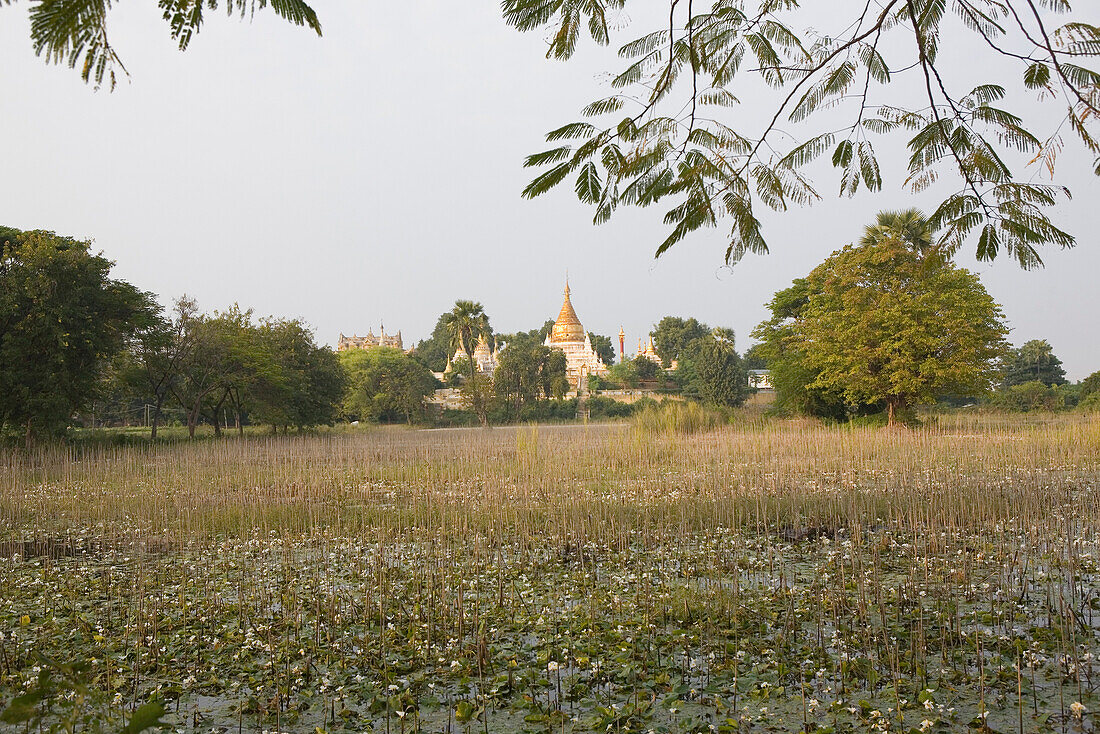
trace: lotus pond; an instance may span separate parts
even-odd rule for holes
[[[978,420],[896,432],[760,422],[693,436],[648,435],[624,427],[534,428],[437,432],[372,429],[359,434],[6,455],[0,491],[0,731],[138,731],[155,706],[162,725],[179,732],[409,732],[1092,731],[1100,697],[1100,592],[1098,588],[1100,423],[1083,417],[1004,425]]]

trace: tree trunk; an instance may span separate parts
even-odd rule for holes
[[[478,371],[477,366],[473,359],[473,355],[472,351],[466,351],[470,367],[470,388],[472,399],[473,407],[480,423],[483,428],[489,428],[487,412],[481,401],[481,397],[477,386],[476,379]]]
[[[190,440],[194,438],[198,419],[198,414],[200,405],[201,397],[199,397],[188,413],[188,432]]]
[[[214,428],[215,437],[220,437],[222,433],[223,406],[229,394],[229,390],[227,388],[214,407],[212,417],[212,421]]]
[[[162,395],[158,395],[156,404],[155,404],[151,422],[151,440],[155,441],[157,437],[159,419],[164,398]]]
[[[32,419],[28,418],[26,423],[25,440],[25,447],[28,452],[33,448],[34,438],[32,424]]]

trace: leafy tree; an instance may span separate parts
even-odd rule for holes
[[[653,360],[641,355],[637,355],[632,361],[634,372],[639,380],[652,380],[657,378],[660,368]]]
[[[1100,393],[1100,370],[1091,374],[1079,383],[1079,399],[1083,401],[1091,395]]]
[[[746,370],[768,369],[768,363],[766,358],[761,351],[761,345],[755,344],[747,350],[743,356],[743,365]]]
[[[541,328],[527,331],[523,331],[507,334],[498,334],[494,336],[495,342],[500,348],[502,345],[515,346],[522,345],[526,346],[531,345],[542,345],[552,329],[554,322],[552,319],[546,321]]]
[[[90,253],[90,243],[44,231],[27,231],[0,227],[0,426],[21,429],[29,446],[37,435],[62,431],[73,413],[86,405],[94,395],[110,359],[122,349],[132,334],[155,319],[157,310],[151,295],[141,292],[127,282],[110,278],[111,261]]]
[[[568,392],[569,384],[566,376],[567,362],[563,352],[540,344],[529,343],[511,344],[501,352],[500,361],[493,379],[494,389],[499,399],[509,407],[515,419],[519,419],[524,408],[536,404],[540,399],[561,398]]]
[[[737,407],[743,405],[749,394],[747,374],[740,357],[734,349],[733,332],[727,329],[715,329],[707,336],[696,340],[689,345],[677,371],[686,367],[694,372],[694,392],[705,402],[716,406]]]
[[[787,381],[805,380],[802,398],[807,408],[815,401],[834,404],[838,398],[848,405],[885,404],[891,425],[900,410],[911,405],[933,402],[939,394],[977,394],[988,390],[997,373],[994,362],[1004,351],[1004,328],[1000,309],[972,273],[954,266],[939,247],[922,252],[911,247],[900,234],[868,238],[861,246],[849,246],[835,253],[806,278],[775,297],[772,303],[773,319],[757,328],[755,335],[765,341],[764,353],[772,364],[772,379],[778,390]]]
[[[610,367],[607,377],[607,381],[618,385],[624,388],[636,388],[640,384],[640,380],[637,369],[636,360],[626,360],[615,364]]]
[[[666,22],[619,48],[627,66],[612,78],[613,93],[585,107],[582,120],[561,126],[545,136],[555,147],[527,157],[526,166],[544,169],[522,192],[536,197],[569,179],[580,201],[593,207],[595,223],[606,222],[617,208],[665,203],[669,234],[655,251],[658,256],[693,232],[729,222],[726,262],[769,250],[757,212],[761,206],[781,211],[822,198],[806,169],[823,156],[836,168],[840,196],[879,190],[884,183],[876,149],[903,141],[909,155],[905,183],[916,191],[941,186],[944,198],[930,218],[940,247],[949,254],[969,240],[982,261],[1004,252],[1026,268],[1041,265],[1040,247],[1071,247],[1075,239],[1052,223],[1045,212],[1069,191],[1033,181],[1033,173],[1014,170],[1007,161],[1022,157],[1054,176],[1056,158],[1065,143],[1062,131],[1078,139],[1100,168],[1100,73],[1087,66],[1100,55],[1100,29],[1062,0],[891,0],[843,7],[836,36],[820,35],[798,0],[718,0],[701,4],[668,0]],[[597,44],[611,43],[610,11],[626,7],[627,0],[578,1],[502,0],[505,21],[521,31],[550,31],[549,58],[571,58],[585,29]],[[1046,129],[1048,112],[1013,112],[1002,102],[1009,91],[985,78],[972,83],[975,69],[1016,69],[1022,91],[1061,105],[1065,116]],[[965,49],[972,63],[952,67],[939,51],[948,43]],[[732,111],[749,96],[768,122],[753,127],[754,116]],[[761,103],[761,85],[773,89],[773,97]],[[1054,14],[1062,14],[1067,22],[1056,25]]]
[[[595,334],[594,332],[588,332],[588,336],[593,349],[601,361],[608,366],[615,364],[615,349],[611,338],[607,336]]]
[[[173,316],[169,321],[158,308],[155,314],[137,329],[130,340],[125,353],[125,367],[120,377],[143,402],[152,406],[150,418],[150,439],[156,440],[161,416],[167,401],[178,384],[181,366],[193,347],[191,321],[198,316],[197,303],[184,295],[176,301]]]
[[[666,315],[649,334],[654,338],[654,346],[658,354],[667,366],[674,360],[679,360],[690,343],[698,339],[706,337],[710,332],[710,328],[694,318],[685,319]]]
[[[31,24],[31,40],[36,54],[52,63],[65,63],[71,68],[80,68],[82,79],[99,86],[106,81],[113,90],[116,82],[116,72],[127,72],[110,39],[108,21],[112,3],[108,0],[54,0],[33,3],[29,9]],[[219,7],[219,0],[158,0],[170,35],[181,51],[186,50],[192,38],[201,28],[206,18],[205,10],[216,11]],[[280,17],[297,26],[306,26],[321,35],[320,22],[312,8],[302,0],[223,0],[227,14],[251,17],[256,11],[270,7]],[[19,0],[0,0],[0,5],[11,5]]]
[[[994,393],[992,401],[993,405],[1002,409],[1015,412],[1048,411],[1060,410],[1066,407],[1067,399],[1067,393],[1058,386],[1051,386],[1038,381],[1031,381],[1008,386]]]
[[[1061,360],[1053,352],[1051,345],[1045,340],[1030,340],[1017,349],[1012,349],[1005,361],[1003,388],[1037,381],[1047,386],[1062,385],[1067,383]]]
[[[327,348],[316,344],[313,332],[300,321],[269,318],[262,321],[256,332],[265,352],[273,357],[273,369],[258,370],[244,386],[245,400],[255,400],[253,409],[259,419],[274,426],[293,425],[299,429],[323,424],[331,425],[337,418],[347,385],[346,374],[336,354]],[[234,389],[234,402],[240,407],[242,400],[240,389]]]
[[[478,372],[476,363],[473,358],[473,352],[479,339],[483,337],[488,339],[492,333],[487,316],[484,312],[482,305],[472,301],[458,300],[450,313],[444,315],[444,321],[451,336],[451,349],[455,352],[462,351],[466,356],[469,364],[468,377],[472,406],[483,427],[488,427],[488,417],[487,406],[482,392],[476,384],[478,380]]]
[[[189,436],[193,438],[199,422],[205,418],[220,435],[223,411],[227,403],[236,404],[239,422],[243,405],[239,395],[263,379],[281,388],[282,376],[271,353],[258,337],[251,322],[252,313],[235,306],[226,312],[209,315],[197,315],[188,321],[185,339],[192,345],[179,365],[179,378],[172,386],[173,397],[185,411]]]
[[[347,350],[339,354],[339,360],[346,372],[348,388],[344,402],[344,411],[350,416],[365,420],[392,422],[402,420],[410,424],[424,417],[424,399],[434,391],[437,382],[428,369],[418,362],[397,349],[382,347],[362,350]]]
[[[455,353],[451,348],[452,339],[446,320],[447,314],[441,314],[438,318],[430,336],[416,344],[410,355],[433,372],[443,372],[449,359]]]

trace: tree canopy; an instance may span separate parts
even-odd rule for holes
[[[1053,353],[1053,349],[1047,340],[1028,340],[1020,348],[1012,349],[1005,360],[1003,386],[1008,387],[1033,382],[1038,382],[1048,387],[1066,384],[1065,372],[1060,359]]]
[[[424,400],[435,389],[437,382],[428,369],[396,348],[380,347],[371,349],[357,349],[340,352],[339,359],[348,376],[348,389],[344,403],[345,414],[350,418],[380,422],[404,421],[410,423],[422,418],[425,409]]]
[[[679,357],[677,369],[668,373],[669,377],[680,386],[682,395],[719,407],[738,407],[744,404],[750,393],[746,368],[742,359],[735,349],[734,333],[731,329],[715,328],[703,336],[691,341],[683,348]]]
[[[911,405],[929,403],[944,395],[972,395],[987,392],[998,375],[996,361],[1005,353],[1005,329],[1000,309],[971,272],[954,266],[939,248],[922,251],[911,246],[904,230],[884,233],[838,251],[792,287],[777,294],[770,305],[774,317],[757,328],[755,335],[764,341],[763,355],[768,359],[776,389],[796,391],[795,401],[804,411],[835,406],[838,399],[848,406],[884,404],[893,423],[898,410]]]
[[[514,419],[520,419],[524,408],[531,406],[544,399],[562,398],[569,389],[566,357],[561,350],[553,349],[542,344],[523,341],[515,344],[510,344],[501,352],[500,361],[494,376],[493,385],[497,396],[511,412]]]
[[[1086,65],[1100,57],[1100,28],[1063,0],[897,0],[841,6],[836,37],[814,31],[800,0],[715,0],[703,4],[668,0],[666,22],[619,47],[625,66],[611,76],[612,93],[585,106],[581,118],[545,134],[554,147],[527,157],[525,165],[542,170],[522,194],[535,197],[569,180],[581,202],[594,208],[594,223],[606,222],[618,207],[665,204],[669,235],[655,248],[658,256],[695,231],[728,222],[726,261],[769,250],[758,212],[763,207],[781,211],[823,198],[808,174],[814,161],[824,158],[836,169],[840,196],[883,188],[878,148],[901,141],[909,158],[904,181],[914,192],[936,187],[943,200],[929,218],[939,246],[949,253],[971,241],[980,260],[992,260],[1003,252],[1027,269],[1041,265],[1040,248],[1073,246],[1074,238],[1053,223],[1046,212],[1070,192],[1062,186],[1034,181],[1040,171],[1054,179],[1057,156],[1069,138],[1077,140],[1100,168],[1100,73]],[[636,4],[625,0],[502,0],[505,21],[522,31],[550,32],[548,58],[570,59],[586,31],[596,44],[611,44],[616,13]],[[1009,109],[1010,90],[999,83],[1004,68],[1019,79],[1012,101],[1029,94],[1063,111],[1054,124],[1032,109]],[[943,48],[962,47],[974,62],[962,66],[943,61]],[[985,74],[974,84],[974,69],[997,69]],[[740,104],[752,100],[752,114]],[[762,99],[761,88],[774,90]]]
[[[670,365],[672,361],[680,359],[684,351],[691,342],[706,337],[710,332],[710,328],[693,317],[686,318],[667,316],[662,318],[650,333],[654,340],[654,346],[665,365]]]
[[[156,308],[152,296],[109,276],[113,262],[90,252],[90,243],[44,231],[21,231],[0,226],[0,427],[19,428],[29,444],[36,435],[64,430],[74,412],[84,407],[93,397],[110,361],[140,324],[154,320]]]

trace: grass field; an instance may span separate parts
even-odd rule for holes
[[[855,429],[759,420],[690,435],[622,425],[424,431],[380,428],[305,437],[259,437],[148,446],[66,448],[3,455],[0,483],[0,708],[12,704],[0,731],[118,731],[139,706],[159,700],[174,731],[598,732],[771,731],[1091,731],[1100,699],[1100,593],[1096,584],[1100,546],[1100,419],[1065,415],[1055,418],[942,417],[918,430]]]

